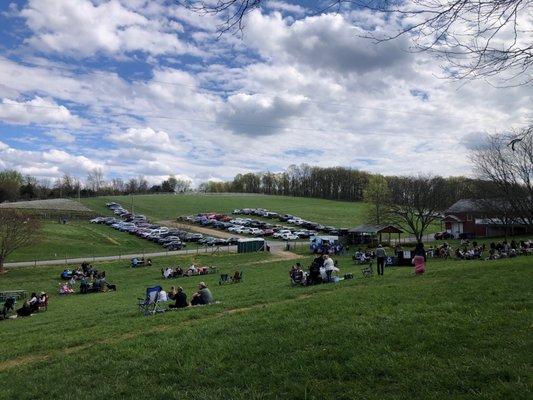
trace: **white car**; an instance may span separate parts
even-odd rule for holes
[[[300,238],[296,235],[291,233],[286,233],[279,237],[283,240],[296,240]]]
[[[244,227],[241,225],[234,225],[230,227],[227,230],[230,232],[236,232],[242,228]]]
[[[264,231],[258,228],[250,228],[250,234],[257,236],[259,235],[263,235],[264,233]]]
[[[276,238],[280,238],[284,235],[291,234],[293,233],[289,230],[280,230],[272,235]]]
[[[236,230],[236,233],[245,234],[251,234],[251,229],[253,228],[244,227],[240,228],[237,232]]]

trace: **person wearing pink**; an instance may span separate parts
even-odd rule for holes
[[[419,242],[417,245],[414,252],[414,256],[412,260],[412,264],[414,265],[414,271],[415,275],[419,275],[424,273],[425,271],[426,254],[423,243]]]

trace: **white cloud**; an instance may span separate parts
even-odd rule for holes
[[[124,148],[130,149],[153,150],[164,152],[176,151],[179,147],[174,144],[168,134],[163,131],[156,131],[148,127],[146,128],[128,128],[125,132],[117,133],[112,133],[107,136],[108,140],[109,140]]]
[[[70,133],[64,131],[52,130],[54,131],[45,132],[45,136],[46,135],[55,139],[56,141],[66,143],[74,143],[76,140],[75,136]]]
[[[39,178],[57,178],[66,173],[76,176],[83,177],[91,170],[95,168],[103,168],[104,163],[92,160],[85,156],[72,154],[62,150],[54,149],[43,151],[31,151],[18,149],[5,145],[3,147],[0,141],[0,165],[4,168],[11,168],[16,169],[22,173],[33,175]]]
[[[30,42],[50,52],[60,52],[63,62],[59,64],[52,54],[37,62],[44,66],[27,66],[0,56],[0,97],[21,103],[38,97],[55,105],[64,104],[83,110],[84,122],[79,130],[63,129],[69,118],[55,123],[58,127],[44,134],[60,140],[65,154],[51,153],[49,140],[39,151],[27,152],[0,145],[0,166],[13,165],[21,158],[20,168],[47,176],[76,171],[83,175],[92,163],[105,166],[105,171],[126,178],[143,174],[153,181],[169,174],[188,176],[197,183],[211,178],[224,179],[252,170],[279,171],[291,164],[304,162],[325,166],[350,166],[387,174],[429,172],[446,175],[469,173],[465,135],[471,132],[496,132],[525,124],[531,109],[531,94],[528,88],[497,89],[478,81],[461,86],[435,78],[440,65],[428,55],[404,52],[404,42],[391,42],[381,47],[355,36],[354,24],[390,29],[380,16],[363,11],[299,18],[275,13],[255,12],[250,15],[242,42],[227,36],[215,41],[216,18],[205,19],[175,6],[166,7],[164,1],[92,2],[86,11],[90,25],[66,2],[30,1],[25,9],[32,10],[25,18],[33,33]],[[202,53],[209,53],[210,62],[197,62],[175,54],[144,60],[138,65],[143,77],[124,79],[120,74],[122,65],[106,58],[106,66],[116,67],[117,73],[80,68],[80,63],[69,56],[92,55],[96,66],[99,52],[123,60],[123,54],[138,48],[150,54],[160,54],[175,43],[166,35],[172,24],[164,15],[179,19],[180,26],[173,26],[181,36],[181,26],[192,39],[180,43],[184,52],[194,42]],[[74,13],[70,23],[63,24],[49,11],[55,7],[66,15]],[[29,107],[13,119],[29,125],[38,118],[26,116]],[[427,102],[413,97],[413,89],[428,94]],[[11,145],[28,144],[20,139],[3,139]],[[128,73],[136,67],[133,55],[128,61]],[[79,41],[74,40],[70,29],[78,29]],[[103,6],[110,7],[108,15],[100,15]],[[72,4],[87,5],[87,1],[75,0]],[[39,43],[51,35],[49,45]],[[38,148],[38,140],[30,143]]]
[[[9,123],[16,124],[56,124],[58,123],[70,126],[79,126],[80,120],[77,116],[73,115],[67,107],[57,104],[53,99],[36,96],[32,100],[24,101],[18,101],[5,98],[0,101],[0,119]]]
[[[136,51],[140,51],[155,55],[193,53],[197,52],[194,47],[182,42],[175,33],[175,25],[170,22],[166,25],[166,21],[154,17],[148,18],[140,12],[133,11],[116,0],[94,3],[89,0],[30,0],[24,9],[19,14],[26,19],[26,24],[33,34],[27,41],[32,47],[41,51],[71,55],[75,57],[88,57],[100,52],[109,54]]]
[[[305,14],[306,10],[305,8],[297,4],[293,4],[282,1],[274,0],[270,0],[266,3],[265,7],[269,9],[283,11],[291,13],[298,15],[302,15]]]

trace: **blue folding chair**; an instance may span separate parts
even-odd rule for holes
[[[161,307],[160,300],[159,302],[160,292],[164,289],[160,286],[156,286],[152,287],[148,287],[146,290],[146,298],[138,298],[138,302],[139,310],[145,314],[143,315],[152,315],[158,312],[165,312],[165,309]]]

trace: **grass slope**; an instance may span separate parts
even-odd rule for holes
[[[118,284],[119,292],[52,298],[49,310],[29,318],[0,322],[2,333],[0,352],[0,399],[49,397],[54,398],[103,398],[268,399],[443,399],[530,399],[531,379],[531,349],[532,257],[486,262],[431,261],[426,276],[413,277],[410,268],[389,268],[384,277],[364,279],[347,258],[339,258],[342,272],[356,272],[356,280],[305,288],[290,288],[287,281],[288,261],[264,260],[262,254],[201,256],[195,262],[220,265],[227,273],[241,267],[245,272],[244,283],[219,287],[215,274],[204,277],[221,304],[145,317],[136,312],[136,299],[149,284],[182,285],[190,295],[199,278],[187,278],[163,282],[159,277],[159,268],[169,263],[187,265],[193,258],[157,259],[153,268],[132,270],[119,263],[104,264],[110,281]],[[15,269],[0,279],[1,288],[54,289],[61,267]]]
[[[280,196],[254,195],[212,195],[193,194],[189,195],[134,195],[134,204],[135,212],[147,215],[156,220],[163,220],[174,219],[178,216],[212,211],[228,213],[237,208],[255,208],[262,207],[276,212],[292,214],[321,223],[341,227],[351,227],[356,226],[364,222],[364,215],[369,206],[364,203],[345,202],[319,199],[303,198]],[[118,202],[131,211],[131,196],[113,196],[81,199],[82,203],[95,211],[108,214],[109,212],[105,207],[105,203],[111,201]]]
[[[162,247],[151,242],[116,230],[104,225],[91,224],[87,221],[71,221],[64,225],[54,221],[45,220],[40,231],[38,241],[35,245],[19,249],[8,257],[7,262],[56,259],[112,255],[125,254],[144,251],[148,252],[161,251]]]

